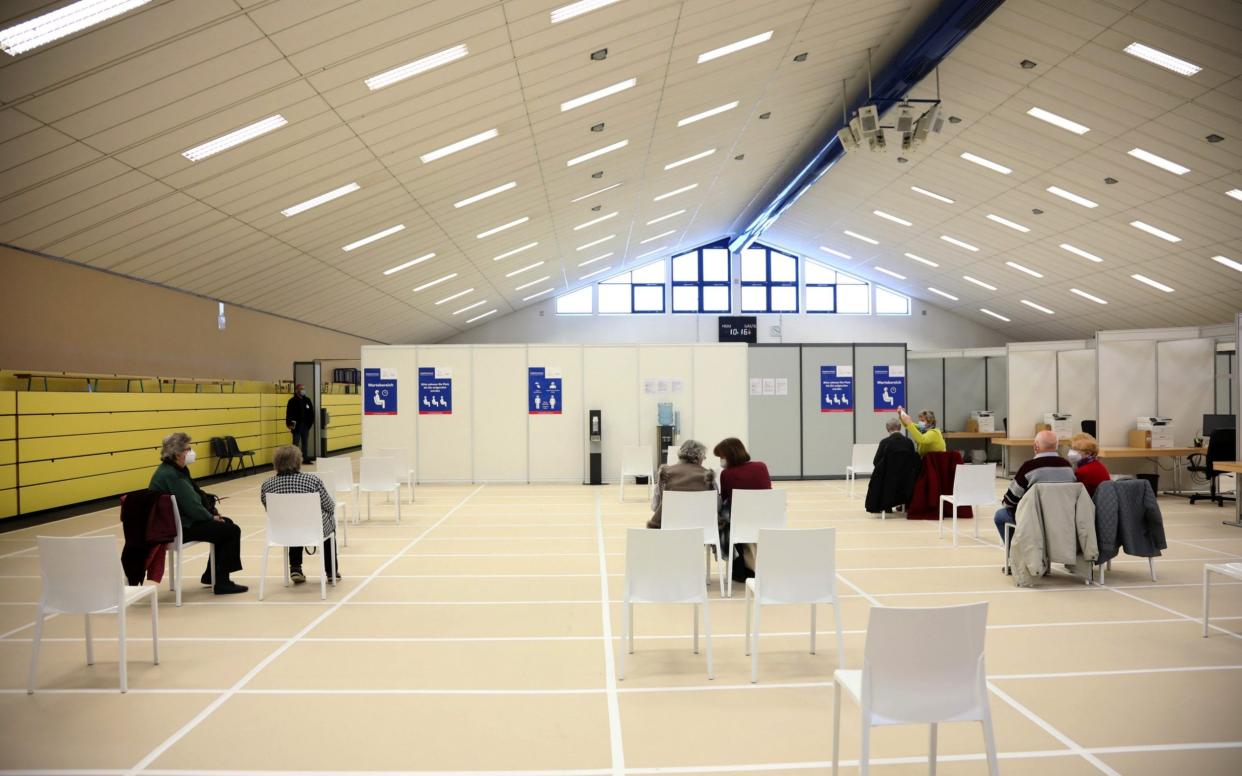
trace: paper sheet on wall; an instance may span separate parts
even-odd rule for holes
[[[657,389],[658,393],[668,393],[670,385],[668,379],[659,379],[657,385]]]
[[[657,381],[653,379],[644,379],[643,384],[645,394],[652,394],[656,393]]]
[[[670,381],[671,393],[681,393],[683,389],[683,381],[679,379],[674,379]]]
[[[788,396],[788,378],[776,378],[775,383],[775,395],[782,396]]]
[[[762,395],[762,378],[750,378],[750,396],[757,396]]]
[[[775,378],[763,378],[763,395],[768,396],[775,395]]]

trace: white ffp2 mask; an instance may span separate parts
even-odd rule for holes
[[[196,460],[196,454],[195,450],[191,448],[191,449],[187,451],[185,458],[185,462],[187,466],[193,464]]]

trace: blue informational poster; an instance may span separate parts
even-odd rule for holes
[[[820,379],[821,383],[820,392],[821,412],[854,412],[854,404],[853,365],[820,365]]]
[[[905,405],[905,366],[901,365],[873,366],[873,384],[874,398],[873,407],[875,412],[882,412],[895,411],[897,407]]]
[[[363,401],[364,415],[398,415],[398,399],[396,370],[381,368],[366,368],[364,372]]]
[[[528,367],[528,413],[534,415],[561,415],[563,401],[561,372],[560,368]]]
[[[418,371],[419,385],[419,392],[418,407],[420,415],[452,415],[452,371],[448,368],[426,367],[419,367]]]

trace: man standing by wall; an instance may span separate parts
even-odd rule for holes
[[[315,451],[309,449],[310,432],[314,424],[315,418],[315,411],[313,403],[306,395],[302,384],[297,384],[293,395],[287,403],[285,424],[292,434],[291,444],[297,447],[301,450],[305,462],[310,463],[314,461]]]

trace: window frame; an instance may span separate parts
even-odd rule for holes
[[[596,314],[596,293],[595,284],[590,284],[582,287],[556,297],[555,296],[554,315],[577,316],[588,316]],[[560,300],[583,292],[588,291],[587,296],[589,299],[589,309],[585,312],[562,312],[559,308]]]
[[[831,266],[814,260],[808,257],[804,257],[804,261],[814,264],[823,269],[834,273],[834,283],[814,283],[804,279],[803,285],[803,293],[804,313],[810,315],[843,315],[868,316],[872,314],[874,307],[872,297],[874,284]],[[860,285],[866,288],[867,309],[856,312],[840,312],[840,289],[841,285],[852,286]],[[812,310],[805,300],[807,288],[833,288],[833,310]],[[858,282],[843,284],[839,282],[842,275]],[[810,275],[804,271],[803,277],[806,278]]]
[[[672,315],[712,315],[729,314],[733,313],[732,284],[732,256],[724,244],[714,244],[699,247],[671,255],[669,259],[669,280],[671,288],[670,294],[672,298],[666,306]],[[724,250],[726,255],[725,265],[726,277],[723,281],[714,280],[710,281],[704,280],[704,250]],[[675,279],[674,263],[676,259],[693,254],[696,256],[697,279],[692,281]],[[724,309],[704,309],[705,288],[724,288],[726,292],[727,304]],[[676,292],[677,287],[696,289],[696,305],[694,310],[679,310],[675,308]]]
[[[662,258],[618,273],[595,283],[596,288],[603,285],[615,286],[620,285],[628,285],[630,305],[628,312],[603,312],[596,303],[597,314],[613,316],[620,315],[661,315],[667,312],[669,305],[668,279],[670,271],[669,258]],[[659,310],[637,310],[635,302],[638,288],[660,288],[661,305]],[[644,282],[634,283],[633,278],[633,273],[657,263],[662,264],[665,280],[660,282]],[[608,282],[621,276],[626,274],[630,279],[625,282]]]
[[[800,314],[802,307],[801,279],[802,275],[799,257],[757,242],[745,250],[764,250],[765,281],[745,281],[745,274],[739,265],[739,282],[742,290],[739,295],[739,311],[744,314],[748,313],[763,314]],[[772,281],[772,259],[773,253],[791,260],[794,267],[794,279],[790,281]],[[794,309],[784,310],[774,310],[772,302],[772,290],[777,287],[794,288]],[[744,301],[746,288],[763,288],[765,301],[764,309],[746,308]],[[744,262],[744,252],[739,257],[739,262]]]
[[[874,315],[881,316],[893,316],[891,317],[911,316],[913,307],[912,300],[909,296],[883,286],[873,284],[873,288],[872,311]],[[905,312],[879,312],[878,294],[881,292],[895,296],[905,300],[906,306]]]

